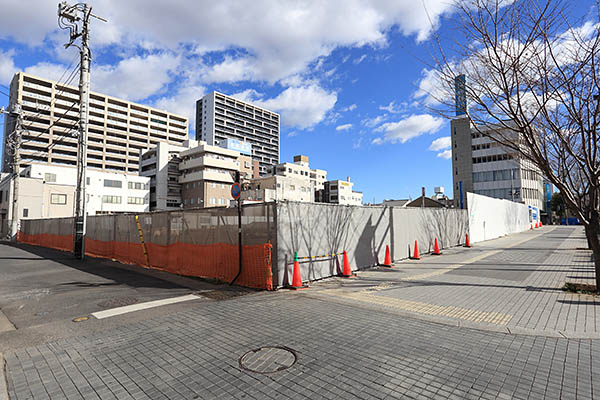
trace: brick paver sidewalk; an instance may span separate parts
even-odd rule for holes
[[[563,337],[600,338],[600,296],[569,293],[561,290],[566,281],[594,283],[594,269],[590,251],[585,249],[586,243],[582,227],[546,227],[478,244],[471,249],[461,248],[447,249],[442,256],[427,256],[419,261],[405,261],[396,263],[392,269],[381,268],[361,272],[356,280],[334,279],[313,285],[313,293],[341,299],[348,302],[359,302],[406,312],[416,316],[452,324],[517,333]]]

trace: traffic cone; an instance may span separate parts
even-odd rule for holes
[[[347,253],[344,249],[343,256],[343,264],[342,277],[350,277],[354,276],[351,270],[348,259]]]
[[[530,230],[533,230],[533,224],[530,224]]]
[[[470,243],[469,236],[467,232],[466,236],[465,247],[470,248],[472,247]]]
[[[390,254],[389,245],[386,245],[386,250],[384,262],[383,266],[392,267],[392,263]]]
[[[435,255],[442,255],[442,254],[438,245],[437,237],[436,239],[435,237],[434,246],[434,250],[432,254]]]
[[[293,276],[291,288],[294,289],[301,289],[309,287],[307,285],[303,285],[302,282],[299,263],[298,260],[297,252],[295,252],[294,255]]]
[[[412,257],[409,258],[415,260],[420,260],[420,256],[418,246],[417,240],[415,240],[414,251]]]
[[[541,228],[543,225],[541,221],[540,220],[539,227]]]

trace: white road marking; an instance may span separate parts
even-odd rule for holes
[[[172,304],[193,300],[201,298],[202,297],[195,295],[192,294],[188,295],[147,302],[105,310],[93,313],[91,315],[98,319],[102,319],[115,316],[146,309]]]

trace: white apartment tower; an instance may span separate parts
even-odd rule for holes
[[[217,92],[211,92],[196,102],[196,140],[206,142],[210,145],[218,145],[222,141],[228,138],[250,143],[252,147],[252,159],[259,161],[259,174],[262,176],[266,175],[270,167],[278,164],[280,155],[280,118],[278,114],[257,106]]]
[[[188,131],[188,121],[186,117],[94,92],[90,93],[88,149],[88,167],[96,170],[137,175],[139,171],[139,155],[141,150],[163,142],[175,145],[183,143],[187,139]],[[10,104],[21,104],[23,112],[23,124],[22,145],[20,150],[21,164],[24,167],[33,163],[51,165],[75,166],[77,162],[77,135],[79,116],[79,92],[78,88],[20,72],[13,77],[10,87]],[[13,131],[15,124],[14,117],[6,116],[4,132],[4,149],[2,171],[9,171],[12,160],[7,151],[6,140]]]

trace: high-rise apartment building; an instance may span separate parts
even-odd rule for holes
[[[188,121],[186,117],[94,92],[90,93],[88,149],[88,167],[109,172],[117,172],[129,174],[139,174],[139,154],[142,149],[153,147],[158,143],[181,144],[188,138]],[[77,162],[77,135],[79,116],[79,92],[78,88],[20,72],[13,77],[10,87],[10,104],[22,104],[24,127],[20,152],[21,165],[25,166],[34,163],[41,164],[74,166]],[[4,131],[4,149],[2,169],[8,172],[12,158],[7,151],[6,140],[15,128],[15,118],[7,116]]]
[[[542,210],[544,189],[542,181],[542,175],[539,167],[530,161],[523,158],[517,153],[503,146],[499,142],[501,133],[504,141],[506,137],[514,136],[515,144],[519,139],[517,133],[503,131],[500,127],[493,126],[485,127],[473,127],[469,119],[465,114],[466,101],[463,88],[465,83],[465,79],[462,74],[456,81],[457,92],[456,97],[456,116],[451,122],[452,170],[455,207],[467,208],[467,192],[520,202]]]
[[[196,103],[196,140],[206,142],[210,145],[218,145],[222,141],[228,138],[250,143],[252,147],[252,158],[258,161],[260,166],[259,172],[261,176],[266,175],[270,167],[279,163],[280,151],[280,118],[278,114],[257,106],[217,92],[213,92],[206,95]]]

